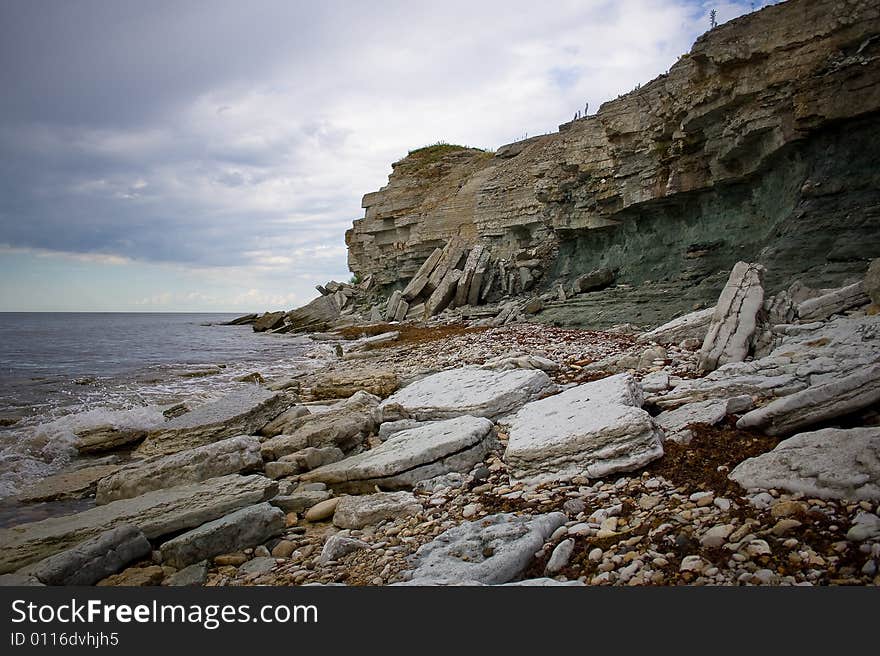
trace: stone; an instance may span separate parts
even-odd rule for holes
[[[544,301],[540,298],[533,298],[526,303],[523,308],[523,313],[531,315],[538,314],[544,307]]]
[[[440,248],[436,248],[425,260],[419,269],[404,289],[402,293],[403,300],[407,302],[411,301],[419,296],[427,283],[430,276],[440,260],[441,256],[444,254],[444,250]]]
[[[331,494],[326,491],[299,491],[289,495],[281,496],[277,496],[270,500],[271,504],[281,509],[287,513],[297,513],[301,514],[317,504],[331,498]]]
[[[384,315],[378,306],[372,306],[370,314],[370,323],[378,323],[384,320]]]
[[[337,371],[317,375],[311,382],[310,390],[314,400],[348,398],[360,391],[384,398],[396,391],[400,385],[400,381],[396,373],[388,369],[366,368],[342,371]]]
[[[531,480],[569,480],[577,476],[596,478],[612,473],[638,469],[663,455],[662,434],[647,412],[640,408],[643,400],[641,387],[630,374],[620,374],[577,386],[551,397],[529,403],[504,423],[509,424],[509,442],[504,458],[512,478]]]
[[[682,559],[679,570],[682,572],[693,572],[699,574],[706,570],[710,565],[701,557],[697,555],[689,555]]]
[[[333,405],[327,411],[308,415],[288,424],[285,434],[273,437],[262,444],[262,455],[265,460],[276,460],[282,457],[310,447],[338,447],[345,453],[361,443],[375,429],[376,423],[374,412],[379,403],[378,397],[364,392],[358,392],[348,399]]]
[[[727,399],[713,399],[686,404],[675,409],[662,412],[654,418],[656,422],[664,431],[667,438],[680,434],[693,424],[702,424],[715,425],[724,420],[727,415],[740,414],[750,409],[753,405],[752,399],[748,394]]]
[[[451,472],[467,472],[486,455],[490,446],[493,424],[489,419],[466,416],[432,423],[396,433],[379,446],[346,459],[317,469],[302,476],[302,480],[324,482],[339,491],[358,492],[374,491],[375,485],[388,490],[411,487],[420,481]]]
[[[238,317],[230,321],[222,323],[221,325],[227,325],[231,326],[240,325],[246,325],[251,324],[258,318],[258,314],[253,313]]]
[[[307,304],[288,313],[285,318],[286,323],[284,330],[299,331],[320,332],[330,328],[339,320],[341,307],[335,291],[329,295],[318,297]]]
[[[369,548],[369,544],[361,540],[340,535],[332,535],[325,543],[319,558],[321,563],[326,563],[332,561],[336,561],[345,556],[356,551],[367,549]]]
[[[797,310],[798,317],[802,322],[821,321],[846,310],[868,304],[872,301],[865,290],[863,281],[859,282],[804,301],[798,305]]]
[[[758,429],[770,435],[790,434],[815,424],[849,414],[868,407],[880,401],[880,365],[873,365],[844,377],[834,379],[826,383],[812,386],[806,389],[775,400],[764,406],[748,413],[738,420],[737,427],[741,429]]]
[[[166,576],[165,570],[161,566],[155,565],[143,567],[132,567],[101,580],[95,584],[99,586],[128,587],[139,587],[156,586],[161,585]]]
[[[203,524],[240,508],[264,501],[277,493],[277,484],[262,476],[229,475],[193,484],[153,491],[134,498],[116,501],[78,513],[0,529],[0,574],[8,572],[72,547],[79,543],[124,524],[130,524],[141,530],[148,540]]]
[[[249,385],[218,400],[196,407],[186,414],[171,420],[151,431],[135,452],[139,456],[165,455],[194,448],[232,436],[253,434],[289,407],[292,402],[285,394],[271,392],[254,385]]]
[[[332,518],[335,512],[340,499],[338,497],[328,499],[317,503],[308,509],[305,515],[305,520],[311,522],[318,522],[327,520]]]
[[[342,497],[337,506],[332,520],[335,526],[345,529],[361,529],[365,527],[378,525],[382,521],[404,517],[413,517],[424,511],[420,502],[409,492],[401,491],[399,492],[379,493],[361,496],[350,496]]]
[[[84,498],[94,493],[99,481],[119,470],[121,466],[115,465],[103,465],[89,466],[74,470],[48,476],[29,486],[16,496],[16,500],[23,503],[29,503]]]
[[[647,332],[640,334],[637,339],[638,343],[678,344],[685,340],[698,338],[701,344],[705,338],[716,309],[714,306],[709,308],[689,313],[677,318]]]
[[[880,258],[874,258],[871,262],[865,274],[863,282],[863,287],[865,292],[868,296],[873,304],[880,306]]]
[[[451,238],[443,248],[443,252],[434,269],[431,273],[423,290],[423,296],[431,297],[449,275],[452,270],[456,269],[463,255],[465,248],[465,240],[457,236]],[[457,286],[457,276],[452,291],[454,295],[455,286]]]
[[[207,580],[208,572],[208,561],[202,561],[188,566],[171,575],[163,584],[169,587],[182,587],[199,586],[204,585]]]
[[[286,313],[283,310],[278,312],[268,312],[262,315],[253,321],[253,332],[264,332],[276,329],[284,325]]]
[[[131,562],[150,556],[152,549],[150,543],[141,531],[133,526],[124,524],[102,533],[67,550],[53,555],[26,568],[28,573],[36,577],[42,584],[55,586],[66,585],[93,585],[102,579],[118,572]]]
[[[403,430],[417,427],[424,423],[413,419],[399,419],[401,420],[385,421],[379,426],[378,437],[383,441],[387,440],[392,435]]]
[[[398,305],[397,310],[393,318],[397,322],[402,322],[407,317],[409,313],[410,305],[406,300],[401,299]]]
[[[473,282],[479,265],[485,250],[482,245],[477,244],[471,249],[463,266],[461,275],[458,281],[453,302],[453,307],[459,307],[468,304],[470,295],[471,286]],[[478,293],[481,280],[477,282],[477,295]],[[472,305],[477,305],[476,299]]]
[[[521,574],[533,560],[535,554],[554,531],[566,522],[564,513],[555,512],[532,517],[507,514],[497,514],[469,522],[464,522],[442,533],[432,541],[420,547],[411,559],[414,568],[410,573],[410,585],[434,585],[443,583],[468,582],[473,581],[483,584],[496,584],[507,583]]]
[[[296,549],[296,544],[289,540],[281,540],[271,549],[271,555],[275,558],[289,558]]]
[[[76,433],[76,438],[74,444],[75,448],[82,454],[89,455],[106,452],[135,444],[146,438],[148,432],[142,429],[128,428],[119,428],[107,425],[86,430]]]
[[[296,475],[300,472],[300,467],[295,461],[285,461],[281,460],[279,461],[269,462],[265,464],[264,471],[265,475],[270,478],[276,480]]]
[[[572,294],[575,295],[583,293],[601,290],[613,284],[615,277],[614,272],[606,268],[599,268],[576,278],[572,285]]]
[[[443,310],[453,301],[462,272],[457,269],[451,269],[447,273],[439,282],[437,287],[431,294],[425,303],[424,316],[427,318],[434,316]]]
[[[728,537],[733,533],[736,527],[731,524],[726,524],[713,527],[706,531],[700,539],[700,543],[703,547],[711,549],[719,548],[726,542]]]
[[[852,525],[846,535],[847,539],[851,541],[862,541],[880,538],[880,518],[875,514],[867,512],[859,512],[853,520]]]
[[[227,566],[238,567],[248,561],[248,556],[242,553],[234,553],[232,554],[224,554],[214,557],[213,561],[216,566],[222,567]]]
[[[545,372],[538,370],[524,370],[494,371],[472,366],[442,371],[419,380],[400,390],[387,399],[382,405],[397,404],[403,407],[410,417],[421,421],[443,419],[467,415],[491,418],[514,411],[532,399],[555,390],[555,386]]]
[[[670,379],[669,374],[663,371],[657,371],[646,375],[641,379],[641,383],[644,393],[654,393],[663,391],[670,388]]]
[[[568,538],[559,543],[554,549],[548,562],[545,569],[546,573],[550,575],[554,575],[561,571],[567,566],[573,552],[575,544],[574,539]]]
[[[831,428],[799,434],[782,441],[772,451],[744,461],[731,471],[729,478],[748,490],[782,489],[794,493],[799,492],[814,498],[857,499],[880,499],[880,427],[844,429]]]
[[[256,557],[248,561],[239,567],[238,574],[248,576],[257,576],[270,572],[277,564],[276,559],[271,557],[263,556]]]
[[[368,351],[377,345],[386,344],[396,341],[400,338],[400,331],[389,331],[380,334],[362,338],[357,340],[346,349],[346,353],[355,353]],[[340,398],[338,397],[327,397],[330,398]]]
[[[100,506],[115,500],[135,497],[150,491],[187,484],[196,483],[212,478],[259,469],[262,465],[259,439],[251,437],[239,436],[226,439],[189,450],[164,456],[155,456],[129,465],[100,480],[97,486],[96,501]]]
[[[293,428],[302,424],[299,420],[311,414],[308,408],[303,405],[295,405],[282,413],[257,431],[259,435],[271,437],[293,430]]]
[[[282,532],[285,527],[284,513],[266,502],[240,509],[178,536],[162,544],[161,551],[164,563],[179,568],[225,553],[254,546],[267,540]]]
[[[401,290],[394,290],[388,300],[386,306],[384,318],[386,322],[390,322],[394,320],[396,315],[399,304],[402,298],[402,294]]]
[[[739,261],[734,267],[718,301],[699,355],[699,368],[704,372],[711,371],[724,364],[743,361],[748,353],[751,341],[757,327],[758,313],[762,310],[764,299],[763,279],[764,275],[764,266]]]
[[[481,367],[485,369],[489,369],[497,371],[502,371],[514,369],[538,369],[547,372],[554,372],[559,370],[559,366],[556,362],[543,357],[529,354],[519,353],[508,353],[486,361]]]

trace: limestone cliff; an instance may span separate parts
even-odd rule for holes
[[[394,164],[388,185],[363,197],[364,216],[346,234],[351,270],[392,290],[404,288],[431,254],[457,236],[464,247],[454,267],[463,268],[470,246],[483,245],[491,275],[484,275],[477,301],[534,288],[544,290],[571,283],[578,275],[603,267],[615,272],[615,287],[550,304],[540,315],[544,320],[598,326],[627,321],[650,323],[715,300],[732,265],[739,260],[763,263],[767,269],[766,285],[771,292],[788,286],[795,277],[815,286],[837,284],[864,271],[870,258],[880,256],[880,19],[880,4],[867,0],[789,0],[710,30],[663,76],[601,107],[597,114],[559,126],[558,132],[503,146],[494,153],[456,147],[423,149]]]

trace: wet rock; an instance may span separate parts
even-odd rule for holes
[[[374,526],[385,520],[407,517],[412,517],[423,511],[423,507],[411,493],[402,491],[400,492],[382,493],[360,496],[350,496],[342,497],[337,505],[333,519],[334,525],[344,529],[361,529],[367,526]]]
[[[101,479],[97,486],[96,503],[105,504],[115,500],[135,497],[150,491],[187,484],[195,483],[212,478],[257,469],[262,466],[259,441],[254,437],[238,436],[166,456],[156,456],[128,465]]]
[[[213,402],[204,404],[150,432],[147,438],[135,451],[140,456],[165,455],[194,448],[232,436],[253,434],[290,406],[292,401],[283,394],[270,392],[256,386],[248,386]]]
[[[800,492],[817,498],[856,499],[880,499],[880,428],[828,429],[798,434],[780,443],[774,450],[743,462],[730,472],[729,478],[747,489],[782,489],[792,492]]]
[[[466,367],[443,371],[423,378],[398,391],[384,402],[383,406],[394,403],[401,405],[412,418],[423,420],[444,419],[469,415],[473,417],[495,417],[517,409],[530,400],[543,393],[551,392],[556,388],[544,371],[515,369],[507,371],[496,371],[473,367]]]
[[[285,315],[285,311],[279,311],[277,312],[268,312],[260,316],[254,320],[252,325],[254,332],[264,332],[276,329],[284,325]]]
[[[140,530],[130,525],[121,525],[113,529],[106,531],[67,550],[56,554],[28,567],[27,571],[45,585],[92,585],[104,578],[118,572],[131,562],[149,556],[151,552],[151,544]]]
[[[99,481],[119,470],[120,465],[98,465],[85,467],[76,470],[48,476],[26,488],[15,498],[19,501],[27,503],[71,499],[80,499],[94,493]]]
[[[162,544],[161,551],[164,563],[179,568],[228,552],[253,546],[269,539],[282,532],[285,527],[285,516],[283,512],[267,503],[261,503],[256,505],[244,508],[202,525],[197,528],[182,534]]]
[[[146,438],[148,432],[142,429],[124,428],[117,428],[109,425],[90,429],[77,433],[74,447],[82,454],[87,455],[106,452],[135,444]]]
[[[531,517],[520,517],[509,514],[492,515],[473,522],[463,522],[441,534],[431,542],[419,548],[411,561],[415,568],[410,573],[409,585],[432,585],[474,581],[483,584],[496,584],[505,583],[519,576],[534,559],[534,555],[555,530],[565,522],[565,515],[561,512]]]
[[[598,477],[620,471],[631,471],[647,464],[663,455],[662,435],[648,413],[641,409],[642,393],[640,386],[630,374],[620,374],[594,382],[583,384],[551,397],[529,403],[509,419],[509,443],[504,457],[513,479],[568,480],[576,476]]]
[[[489,447],[493,423],[486,419],[466,416],[432,423],[396,433],[379,446],[336,463],[319,468],[302,476],[302,480],[323,482],[340,491],[359,492],[372,491],[376,485],[389,490],[410,487],[419,481],[454,471],[468,471],[485,456]]]
[[[138,497],[116,501],[72,515],[51,518],[0,530],[0,573],[8,572],[64,550],[123,524],[130,524],[138,528],[150,539],[197,526],[243,507],[258,503],[274,496],[278,485],[263,476],[230,475],[198,483],[149,492]]]

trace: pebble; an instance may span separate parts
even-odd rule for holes
[[[547,574],[552,575],[556,574],[567,566],[573,551],[575,544],[574,540],[570,538],[559,543],[554,549],[546,566],[546,570]]]
[[[712,527],[700,538],[700,542],[704,548],[717,548],[723,545],[731,534],[735,530],[735,526],[731,524],[725,524]]]
[[[471,518],[475,516],[479,510],[479,504],[467,504],[462,510],[462,516],[467,519]]]
[[[603,550],[597,547],[591,550],[588,555],[588,559],[592,562],[601,562],[603,555]]]
[[[681,572],[693,572],[700,573],[706,569],[707,564],[702,557],[695,555],[689,555],[682,560],[679,568]]]
[[[317,522],[324,521],[332,517],[339,502],[339,498],[335,497],[318,503],[307,510],[305,517],[306,521],[313,522]]]

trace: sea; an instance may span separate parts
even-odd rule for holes
[[[221,326],[237,314],[127,313],[0,313],[0,500],[16,494],[34,482],[70,465],[76,454],[74,447],[75,432],[100,426],[150,428],[165,421],[163,411],[181,402],[193,404],[214,400],[246,384],[235,380],[257,371],[267,380],[280,379],[322,366],[322,347],[304,336],[253,333],[251,326]]]

